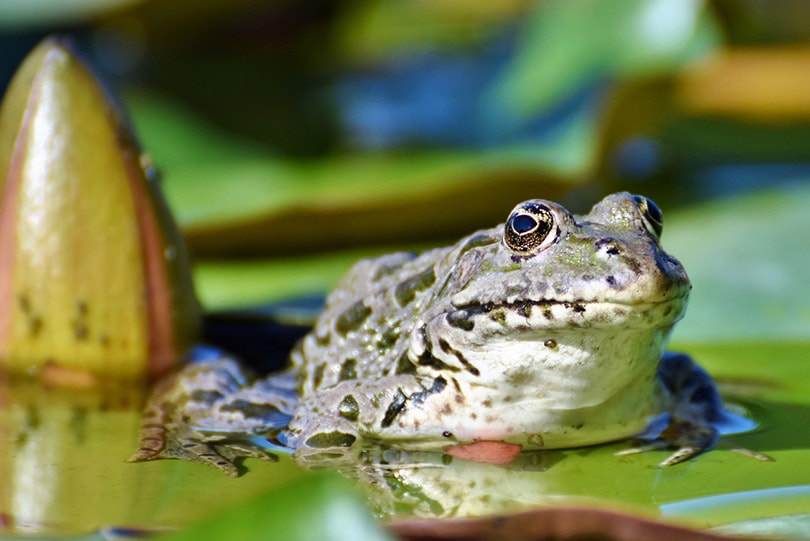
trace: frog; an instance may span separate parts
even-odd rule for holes
[[[372,446],[406,450],[447,452],[482,442],[495,442],[524,451],[578,448],[622,440],[640,441],[625,454],[666,448],[674,450],[659,465],[670,467],[715,447],[728,414],[712,377],[686,354],[664,351],[673,327],[684,315],[692,285],[681,263],[662,249],[663,214],[652,199],[624,192],[607,195],[586,214],[576,215],[551,200],[531,199],[517,204],[502,224],[470,234],[454,244],[420,253],[401,252],[360,260],[349,269],[329,295],[312,329],[292,349],[286,370],[257,378],[234,357],[211,347],[197,350],[194,361],[157,385],[144,414],[140,447],[130,461],[178,458],[209,464],[231,475],[239,475],[239,461],[250,456],[274,461],[279,450],[308,463],[354,456]]]

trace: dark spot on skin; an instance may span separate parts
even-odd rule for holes
[[[354,435],[336,431],[331,432],[317,433],[306,440],[305,444],[310,447],[317,448],[342,447],[351,447],[357,439]]]
[[[506,314],[501,310],[490,312],[489,316],[491,320],[499,324],[504,325],[506,321]]]
[[[517,313],[523,317],[528,318],[530,317],[531,313],[531,305],[527,303],[526,303],[519,305],[516,310]]]
[[[220,392],[216,391],[208,390],[198,390],[191,393],[190,397],[193,401],[206,404],[211,404],[220,399],[224,397]]]
[[[350,359],[345,360],[342,364],[339,376],[339,381],[345,381],[350,380],[357,379],[357,374],[356,369],[357,363],[356,359]]]
[[[398,358],[395,374],[416,374],[416,368],[407,355],[407,352],[405,352]]]
[[[395,294],[398,304],[403,307],[412,302],[415,298],[417,293],[426,290],[436,282],[436,278],[433,267],[429,267],[421,272],[405,280],[396,287]]]
[[[246,400],[235,400],[234,402],[226,404],[221,407],[221,410],[227,412],[241,412],[244,416],[248,418],[263,419],[274,416],[280,413],[278,409],[274,406],[269,404],[259,404],[250,402]]]
[[[581,422],[575,425],[574,426],[575,429],[579,430],[583,428],[585,424],[584,422]]]
[[[88,313],[88,306],[86,302],[86,301],[81,300],[77,302],[76,308],[76,312],[78,316],[83,317],[87,315]]]
[[[611,287],[615,287],[618,283],[614,275],[609,275],[606,277],[606,281]]]
[[[350,332],[358,330],[366,319],[371,315],[372,309],[364,304],[361,300],[353,304],[344,312],[338,317],[335,323],[335,330],[344,337]]]
[[[441,377],[435,378],[431,387],[422,391],[414,393],[409,396],[405,395],[401,389],[397,389],[396,395],[388,407],[381,423],[381,427],[385,428],[391,425],[397,416],[404,411],[408,402],[416,404],[421,404],[429,396],[433,394],[439,393],[446,388],[447,381]]]
[[[408,398],[416,404],[422,403],[428,396],[441,392],[446,386],[447,382],[444,378],[440,376],[435,379],[431,388],[414,394]]]
[[[450,438],[453,436],[452,432],[448,431],[444,431],[442,434],[443,437],[446,438]]]
[[[557,347],[557,343],[554,339],[548,339],[544,341],[544,346],[548,348],[553,349]]]
[[[429,366],[437,370],[450,371],[456,371],[460,370],[456,367],[450,366],[435,357],[429,352],[425,352],[424,354],[420,356],[418,360],[418,364],[422,366]]]
[[[474,321],[470,317],[470,313],[463,310],[456,311],[450,312],[446,315],[446,322],[452,327],[466,331],[470,331],[474,329]]]
[[[580,314],[585,312],[586,310],[585,306],[581,304],[577,303],[573,303],[572,308],[573,312],[576,313]]]
[[[400,332],[399,323],[398,323],[391,327],[390,327],[384,331],[377,343],[377,348],[380,350],[389,350],[395,345],[398,340],[400,336]]]
[[[595,245],[597,250],[605,249],[605,253],[612,256],[616,256],[620,255],[620,251],[616,240],[612,238],[604,238],[596,241]]]
[[[380,426],[383,428],[389,427],[395,419],[405,408],[408,397],[403,393],[401,389],[397,389],[397,392],[394,398],[388,407]]]
[[[357,421],[359,414],[359,406],[355,398],[351,395],[346,395],[339,404],[338,409],[338,414],[348,420],[353,422]]]
[[[314,389],[318,389],[322,382],[326,365],[326,363],[321,363],[315,367],[312,378],[313,386]]]
[[[326,332],[322,335],[320,334],[316,334],[315,337],[316,344],[321,347],[326,347],[330,344],[331,338],[331,333]]]
[[[492,400],[490,399],[485,399],[482,403],[483,406],[487,408],[491,408],[492,406]]]
[[[455,356],[461,363],[467,371],[476,376],[480,375],[480,371],[474,366],[464,357],[462,353],[456,350],[446,341],[446,340],[442,339],[439,341],[439,345],[443,352]]]
[[[18,297],[18,303],[20,310],[24,313],[31,313],[31,303],[29,297],[25,294],[20,294]]]
[[[581,280],[587,282],[591,281],[595,278],[591,275],[588,275],[586,274],[581,276]]]
[[[465,401],[464,396],[461,394],[456,394],[454,400],[457,404],[463,404]]]
[[[449,404],[445,404],[445,406],[440,410],[440,414],[444,415],[448,415],[452,414],[452,409],[450,405]]]
[[[554,318],[553,313],[550,306],[544,306],[542,310],[542,313],[545,318],[549,320],[553,320]]]
[[[104,334],[103,334],[98,337],[99,343],[100,343],[102,347],[107,348],[110,346],[110,339],[108,335]]]

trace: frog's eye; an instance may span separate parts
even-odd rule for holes
[[[524,203],[513,210],[504,227],[504,242],[509,249],[519,255],[532,255],[546,248],[556,240],[557,234],[551,232],[558,229],[554,227],[554,216],[546,206],[538,203]]]
[[[633,198],[643,218],[645,226],[650,234],[657,238],[661,238],[663,226],[663,216],[659,207],[651,200],[643,196],[634,195]]]

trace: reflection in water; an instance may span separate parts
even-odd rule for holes
[[[380,516],[457,517],[472,517],[504,513],[542,506],[601,501],[600,505],[618,505],[617,499],[629,504],[649,506],[656,514],[664,508],[658,505],[668,499],[666,493],[673,488],[677,491],[684,481],[692,477],[696,462],[724,451],[709,451],[710,455],[695,458],[689,463],[661,469],[656,466],[660,460],[655,453],[631,459],[614,454],[626,449],[627,443],[564,450],[525,452],[507,466],[456,459],[440,452],[415,452],[375,449],[365,451],[357,464],[319,462],[318,467],[338,467],[347,475],[356,479],[369,494],[373,507]],[[743,438],[760,426],[741,401],[729,405],[731,411],[721,429],[723,435]],[[724,453],[723,459],[735,460]]]
[[[0,477],[2,484],[0,495],[0,512],[5,518],[4,528],[9,532],[28,533],[56,532],[61,533],[86,532],[101,527],[111,514],[124,521],[131,502],[130,497],[119,497],[128,493],[134,494],[139,482],[143,481],[141,473],[133,470],[131,478],[106,479],[110,465],[105,458],[116,453],[125,454],[122,448],[132,444],[139,422],[139,407],[143,399],[141,386],[123,382],[78,390],[51,387],[32,380],[19,378],[12,381],[3,380],[0,384],[2,410],[0,414]]]
[[[415,452],[386,450],[366,452],[363,463],[342,471],[348,475],[358,479],[371,496],[372,505],[382,517],[405,514],[423,517],[459,517],[478,516],[515,510],[535,505],[551,503],[555,500],[553,486],[543,474],[564,456],[561,452],[525,452],[507,466],[459,460],[439,452]]]

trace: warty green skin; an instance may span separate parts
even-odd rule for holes
[[[235,474],[234,458],[267,455],[246,438],[256,435],[283,442],[301,460],[341,457],[375,444],[405,449],[443,449],[447,446],[489,440],[520,444],[525,450],[576,447],[632,437],[644,431],[652,418],[664,413],[678,429],[654,445],[680,448],[670,460],[673,464],[714,445],[718,435],[712,424],[723,412],[712,380],[686,356],[661,356],[673,325],[682,317],[691,285],[681,264],[662,249],[645,200],[621,192],[604,198],[587,215],[575,216],[556,203],[537,199],[517,205],[506,224],[474,233],[452,246],[417,255],[398,253],[356,263],[327,298],[326,307],[311,332],[293,350],[289,370],[252,383],[233,359],[224,358],[189,366],[157,391],[147,412],[142,447],[133,459],[176,457],[207,462]],[[516,223],[514,216],[539,205],[549,222],[541,245],[526,251],[511,246],[503,231]],[[292,417],[285,428],[266,420],[279,411]],[[159,419],[160,429],[147,430]]]

